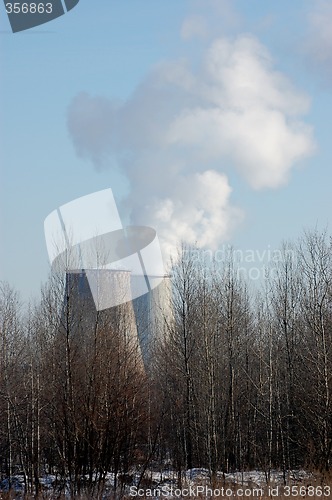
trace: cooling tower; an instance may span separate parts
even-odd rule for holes
[[[151,364],[154,352],[158,347],[158,343],[164,340],[167,336],[173,318],[171,300],[171,281],[169,276],[149,276],[152,286],[149,292],[133,300],[133,308],[135,313],[137,329],[144,365],[147,369]],[[137,280],[142,278],[138,276],[130,276],[134,287]],[[155,287],[153,281],[159,284]]]
[[[107,325],[110,333],[115,330],[121,332],[125,344],[132,352],[136,352],[142,364],[141,351],[137,332],[136,319],[130,295],[130,271],[116,270],[78,270],[66,272],[65,293],[61,318],[61,323],[64,328],[70,328],[71,332],[83,341],[93,332],[97,325]],[[111,308],[97,311],[96,306],[96,299],[100,301],[104,300],[103,294],[114,295],[114,303],[119,304]],[[95,277],[93,290],[91,290],[91,276]]]
[[[108,323],[110,332],[117,330],[123,332],[123,338],[132,351],[137,352],[146,370],[151,365],[153,354],[159,343],[166,338],[173,318],[171,302],[171,281],[169,276],[154,276],[132,275],[130,271],[124,270],[78,270],[66,273],[65,294],[61,322],[83,341],[88,334],[94,331],[96,324]],[[96,310],[96,302],[104,300],[104,293],[109,298],[112,294],[112,302],[119,305],[103,310]],[[132,300],[130,290],[139,290],[142,286],[142,280],[150,291]],[[92,291],[90,285],[93,280],[94,285]]]

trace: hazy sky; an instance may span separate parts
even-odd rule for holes
[[[328,0],[232,0],[81,0],[73,10],[58,19],[32,30],[12,34],[3,3],[0,7],[1,75],[0,79],[1,243],[0,277],[21,290],[25,298],[36,295],[49,270],[43,227],[44,218],[57,207],[80,196],[111,187],[124,222],[152,225],[158,231],[166,255],[172,252],[181,239],[215,251],[229,243],[244,250],[260,251],[278,247],[282,239],[298,237],[304,227],[329,227],[331,203],[332,19],[332,2]]]

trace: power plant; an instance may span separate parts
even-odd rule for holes
[[[159,283],[151,288],[149,292],[136,298],[132,301],[135,317],[138,337],[144,364],[147,369],[151,363],[151,357],[158,344],[166,338],[168,334],[168,330],[172,321],[171,288],[171,283],[170,276],[164,275],[161,280],[161,276],[150,276],[150,282],[157,279]],[[132,280],[138,279],[136,276],[132,276]]]
[[[131,271],[126,270],[94,269],[86,270],[82,269],[66,272],[65,288],[61,321],[64,326],[70,320],[70,328],[80,336],[94,329],[96,324],[106,320],[112,328],[123,332],[124,340],[137,353],[146,370],[151,364],[153,352],[159,342],[165,338],[172,319],[171,292],[171,282],[169,276],[153,276],[133,275]],[[142,280],[151,285],[148,292],[132,299],[131,291],[136,290],[142,286]],[[109,301],[110,295],[115,306],[101,310],[96,307],[96,300],[102,303],[104,299],[104,294]]]
[[[111,189],[106,189],[82,197],[60,206],[46,217],[44,224],[47,249],[52,266],[55,271],[66,276],[65,285],[65,294],[61,316],[61,323],[75,331],[77,339],[103,322],[109,325],[114,332],[124,331],[124,340],[137,352],[146,369],[150,366],[152,353],[158,342],[165,337],[172,315],[170,278],[164,274],[163,260],[157,234],[153,228],[146,226],[129,226],[123,227]]]

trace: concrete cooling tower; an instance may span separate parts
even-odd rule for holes
[[[133,300],[133,307],[135,314],[138,335],[144,364],[146,368],[151,364],[152,358],[155,350],[158,346],[158,343],[167,338],[168,333],[172,319],[171,281],[169,276],[157,276],[153,277],[149,277],[150,282],[155,280],[158,284],[150,289],[149,292]],[[135,276],[130,276],[133,283],[140,277]]]
[[[92,294],[87,275],[91,276],[91,273],[95,270],[74,270],[66,273],[65,291],[61,319],[61,323],[65,328],[69,321],[69,326],[72,332],[78,336],[86,337],[90,333],[94,331],[96,324],[101,324],[108,325],[111,330],[116,329],[123,333],[123,339],[128,347],[136,351],[141,359],[141,351],[137,331],[136,320],[132,302],[128,296],[128,289],[130,289],[130,272],[121,270],[98,270],[100,280],[102,280],[101,293],[105,292],[107,283],[109,289],[108,293],[114,295],[117,305],[109,309],[97,311],[95,303],[96,295]]]
[[[138,352],[145,369],[150,365],[154,351],[159,341],[165,338],[172,319],[171,294],[171,282],[169,276],[149,276],[149,280],[142,275],[136,276],[126,270],[109,270],[74,270],[66,273],[65,292],[61,322],[64,326],[69,320],[71,329],[78,336],[84,336],[87,332],[93,332],[98,318],[106,318],[109,324],[123,332],[126,342],[130,344],[131,348]],[[108,296],[112,294],[112,302],[119,305],[100,311],[96,310],[96,296],[102,302],[105,292]],[[149,291],[143,295],[132,300],[130,294],[130,290],[134,290],[140,287],[142,280],[146,281]],[[93,289],[91,292],[91,276],[96,272]]]

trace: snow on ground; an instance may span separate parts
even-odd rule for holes
[[[256,470],[237,472],[226,473],[218,472],[217,477],[218,483],[227,485],[253,488],[258,487],[264,487],[267,485],[300,484],[305,480],[314,479],[314,476],[304,470],[295,470],[284,472],[277,470],[271,470],[269,475],[267,472]],[[160,489],[164,487],[178,488],[178,473],[174,470],[170,469],[168,470],[162,470],[158,472],[150,470],[145,471],[144,478],[140,482],[140,472],[136,470],[124,476],[118,475],[117,482],[118,486],[128,495],[130,491],[130,486],[138,486],[143,489]],[[202,485],[210,485],[211,476],[208,469],[200,468],[193,468],[184,472],[181,477],[182,487]],[[39,479],[44,492],[53,493],[56,486],[59,481],[54,475],[46,475]],[[11,478],[11,487],[16,493],[16,499],[23,498],[24,486],[24,479],[22,475],[17,475]],[[114,482],[115,478],[113,473],[107,473],[105,478],[104,493],[103,498],[109,498],[114,486]],[[9,482],[7,478],[0,482],[0,493],[8,491],[9,487]],[[68,479],[63,486],[62,493],[69,498],[70,485]],[[84,480],[88,480],[87,476]]]

